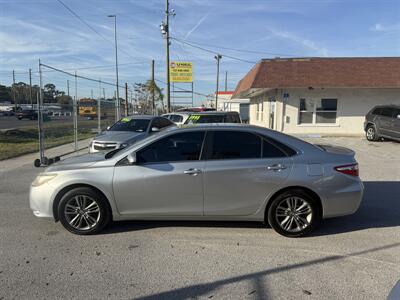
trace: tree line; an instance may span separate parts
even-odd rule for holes
[[[137,111],[141,113],[151,113],[153,110],[153,92],[154,94],[154,103],[156,110],[161,112],[165,109],[163,90],[153,81],[149,80],[144,83],[135,83],[133,87],[135,95],[134,98],[134,106],[136,106]],[[39,96],[40,88],[38,85],[32,85],[32,87],[24,82],[18,82],[10,86],[0,85],[0,103],[8,102],[14,105],[29,104],[36,104]],[[62,106],[68,106],[72,107],[73,98],[65,93],[65,91],[57,89],[56,85],[52,83],[48,83],[44,85],[43,92],[43,99],[44,103],[56,103]],[[114,101],[115,97],[108,100]],[[121,98],[121,102],[126,101]]]
[[[34,85],[33,84],[31,88],[30,85],[23,82],[18,82],[10,86],[0,85],[0,102],[9,102],[16,105],[25,104],[36,104],[39,96],[40,88],[38,85]],[[43,91],[43,99],[44,103],[57,103],[61,105],[68,105],[72,104],[72,97],[68,96],[64,91],[58,90],[54,84],[49,83],[44,86]]]

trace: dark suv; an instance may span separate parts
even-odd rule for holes
[[[239,113],[237,112],[232,111],[228,112],[218,111],[206,111],[208,112],[191,113],[189,117],[185,122],[184,124],[190,124],[211,123],[241,123],[241,121]]]
[[[364,124],[364,128],[366,135],[367,140],[372,141],[377,141],[382,138],[386,138],[395,140],[400,141],[400,106],[396,105],[387,105],[385,106],[376,106],[366,115]]]

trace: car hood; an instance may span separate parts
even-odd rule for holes
[[[86,168],[91,166],[97,162],[106,160],[105,159],[105,154],[103,153],[95,153],[91,154],[85,154],[69,158],[64,159],[50,166],[46,169],[46,172],[52,172],[68,170],[81,169]]]
[[[147,133],[143,132],[139,132],[119,131],[105,131],[95,136],[94,140],[97,142],[113,142],[120,143],[127,142],[133,140],[137,140],[145,137]]]

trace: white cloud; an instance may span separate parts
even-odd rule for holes
[[[325,48],[318,45],[314,41],[307,39],[295,34],[290,32],[284,31],[268,28],[267,30],[274,36],[281,39],[303,46],[303,47],[313,51],[318,55],[324,56],[328,56],[329,55],[329,51]],[[266,37],[270,38],[270,35]]]
[[[201,18],[200,19],[193,28],[188,31],[184,38],[185,40],[200,26],[208,16],[208,14],[205,15]]]
[[[370,30],[376,32],[400,32],[400,23],[396,24],[386,25],[384,25],[380,23],[376,23]]]

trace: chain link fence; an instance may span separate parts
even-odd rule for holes
[[[38,122],[39,148],[40,158],[35,161],[35,165],[47,165],[60,158],[48,158],[45,154],[45,149],[60,144],[72,143],[72,149],[66,148],[67,153],[80,150],[88,147],[90,139],[95,135],[108,127],[121,117],[132,113],[132,108],[131,99],[129,99],[130,90],[125,86],[119,86],[119,94],[125,94],[124,98],[116,99],[116,93],[117,86],[109,82],[80,75],[78,72],[72,72],[59,69],[45,64],[39,63],[39,77],[40,87],[38,111],[37,116]]]

